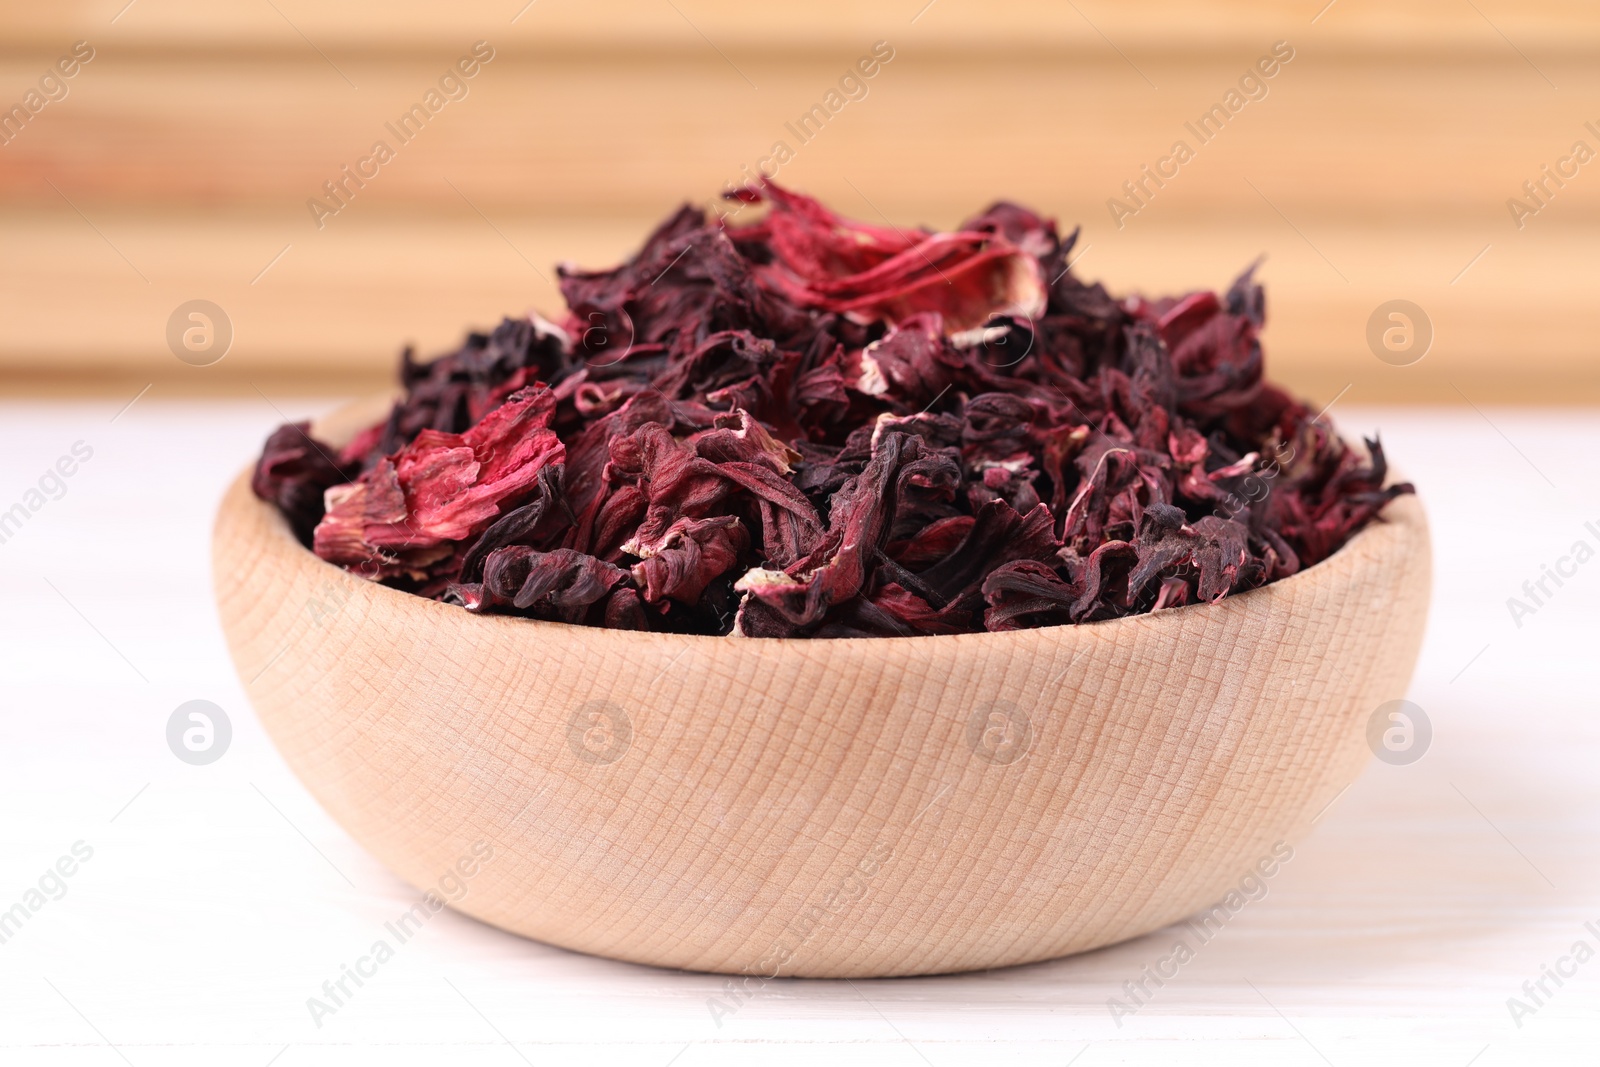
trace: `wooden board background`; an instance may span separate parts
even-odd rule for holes
[[[402,342],[435,352],[505,312],[557,307],[553,263],[608,264],[626,253],[656,220],[684,200],[707,201],[782,138],[797,152],[777,177],[858,217],[947,226],[1002,195],[1084,227],[1079,273],[1124,290],[1223,287],[1237,270],[1264,253],[1270,373],[1318,399],[1475,401],[1598,401],[1600,160],[1585,166],[1520,230],[1505,203],[1582,138],[1599,152],[1600,10],[1579,0],[1357,0],[1003,4],[952,0],[764,5],[718,0],[462,0],[458,3],[152,0],[38,3],[0,2],[0,105],[10,106],[78,39],[90,41],[97,55],[0,153],[0,389],[131,391],[153,381],[172,391],[350,390],[383,381]],[[491,42],[497,56],[339,215],[317,230],[305,204],[478,39]],[[1277,40],[1291,42],[1296,58],[1120,230],[1105,203],[1167,148]],[[1399,296],[1419,303],[1436,326],[1434,349],[1414,367],[1384,365],[1366,348],[1366,320],[1378,303]],[[163,331],[174,306],[198,297],[226,308],[237,338],[222,363],[190,368],[167,352]],[[881,39],[896,55],[812,142],[800,146],[786,128]]]

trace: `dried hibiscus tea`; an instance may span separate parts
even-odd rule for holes
[[[663,222],[631,260],[608,272],[560,271],[566,319],[512,319],[430,363],[402,356],[403,399],[341,451],[312,438],[305,423],[283,426],[268,439],[251,485],[319,556],[360,576],[470,609],[590,626],[754,637],[918,636],[1089,622],[1217,600],[1294,574],[1334,553],[1410,484],[1387,485],[1386,457],[1376,439],[1354,450],[1304,405],[1263,380],[1263,291],[1247,269],[1226,292],[1117,299],[1066,267],[1075,237],[1020,206],[1000,202],[948,233],[865,225],[838,217],[816,201],[765,182],[730,195],[765,210],[759,221],[731,227],[690,206]]]

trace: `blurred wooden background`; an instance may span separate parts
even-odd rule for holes
[[[1002,196],[1084,227],[1078,272],[1124,291],[1220,287],[1256,256],[1266,254],[1269,372],[1317,399],[1386,400],[1585,402],[1599,401],[1600,159],[1579,169],[1520,230],[1505,203],[1582,140],[1599,152],[1600,10],[1591,0],[1259,0],[976,4],[969,0],[757,4],[718,0],[458,0],[454,3],[154,0],[32,3],[0,2],[0,107],[15,104],[78,39],[96,55],[0,152],[0,390],[121,392],[153,382],[173,391],[354,390],[385,380],[404,341],[435,353],[506,312],[559,307],[553,263],[608,265],[630,251],[654,222],[684,200],[706,202],[783,139],[796,153],[777,178],[857,217],[946,226]],[[1120,230],[1105,205],[1188,130],[1278,40],[1293,46],[1295,59]],[[1401,368],[1378,361],[1365,341],[1369,313],[1388,298],[1412,299],[1431,316],[1437,338],[1422,362]],[[167,316],[194,297],[221,304],[235,325],[233,350],[213,367],[188,367],[166,349]],[[496,57],[407,145],[384,130],[480,39]],[[882,39],[895,58],[807,145],[786,130]],[[381,137],[399,151],[320,231],[305,202]]]

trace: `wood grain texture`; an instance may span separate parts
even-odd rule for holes
[[[642,963],[727,973],[851,977],[944,973],[1041,960],[1117,942],[1160,927],[1217,900],[1281,840],[1296,840],[1367,763],[1366,722],[1379,704],[1405,694],[1421,638],[1430,586],[1429,542],[1421,504],[1404,497],[1331,559],[1297,576],[1221,602],[1093,625],[902,640],[775,641],[638,634],[482,616],[361,581],[312,557],[240,477],[220,508],[214,542],[215,590],[235,665],[270,736],[309,790],[356,839],[414,886],[432,887],[476,846],[494,849],[460,910],[505,929],[573,949]],[[322,431],[336,440],[378,409],[350,408]]]
[[[381,365],[409,338],[434,351],[467,327],[537,304],[553,311],[552,264],[568,258],[602,265],[638,243],[648,226],[685,199],[706,201],[785,142],[796,153],[777,176],[867,221],[948,226],[1001,195],[1084,227],[1085,273],[1138,289],[1207,287],[1263,252],[1280,329],[1268,337],[1276,376],[1323,403],[1354,382],[1353,399],[1592,401],[1600,397],[1592,247],[1600,219],[1600,182],[1589,165],[1519,230],[1506,202],[1564,156],[1600,117],[1600,13],[1579,0],[1284,3],[1268,0],[1000,5],[829,1],[800,8],[702,0],[670,4],[514,2],[213,5],[90,0],[53,5],[0,3],[0,105],[16,101],[74,39],[91,40],[98,54],[0,155],[0,392],[54,379],[73,391],[90,382],[237,391],[259,376],[295,379],[328,393]],[[320,231],[306,206],[476,39],[493,42],[496,59]],[[1277,40],[1291,41],[1297,56],[1136,216],[1118,228],[1107,206]],[[215,374],[192,374],[166,351],[162,330],[173,307],[194,297],[215,300],[239,319],[238,349]],[[1393,297],[1415,300],[1435,316],[1440,340],[1424,374],[1380,365],[1365,348],[1365,316]],[[804,145],[788,130],[877,39],[893,45],[896,58]]]
[[[677,48],[620,56],[499,54],[408,143],[387,130],[474,40],[465,29],[430,55],[374,53],[340,58],[355,90],[316,55],[144,55],[108,47],[71,82],[67,99],[49,105],[0,150],[0,192],[9,204],[64,211],[63,192],[91,216],[108,208],[209,215],[247,211],[281,220],[288,240],[327,237],[356,217],[423,212],[475,217],[462,194],[486,213],[658,216],[683,199],[709,201],[785,143],[794,155],[776,175],[866,218],[950,226],[1003,196],[1116,233],[1106,202],[1184,138],[1196,154],[1127,227],[1203,219],[1226,223],[1272,214],[1246,177],[1291,219],[1491,222],[1515,233],[1504,202],[1587,133],[1583,122],[1600,118],[1600,69],[1591,53],[1548,61],[1564,93],[1554,91],[1512,51],[1492,55],[1348,53],[1270,25],[1254,44],[1224,53],[1137,54],[1137,70],[1115,56],[977,49],[951,54],[897,38],[894,57],[820,131],[791,129],[873,45],[874,35],[826,52],[759,54],[731,66]],[[1280,34],[1293,36],[1295,55],[1209,143],[1185,129],[1225,95]],[[305,205],[381,139],[397,152],[320,233]],[[1538,225],[1600,219],[1600,184],[1585,177],[1568,182]],[[54,57],[0,57],[1,103],[19,97]]]
[[[1369,48],[1375,45],[1423,50],[1504,49],[1496,25],[1526,48],[1556,51],[1600,43],[1587,0],[1479,0],[1474,6],[1450,0],[1414,0],[1402,5],[1375,0],[1343,0],[1313,23],[1327,0],[1209,0],[1206,4],[1161,0],[1122,6],[1106,0],[1062,4],[1046,0],[1015,0],[1003,5],[957,4],[939,0],[815,0],[801,7],[751,4],[733,0],[676,0],[672,5],[600,0],[463,0],[444,5],[421,0],[352,0],[334,5],[311,0],[277,0],[271,5],[218,5],[196,0],[143,3],[112,23],[128,0],[60,0],[51,4],[0,0],[0,13],[12,31],[5,44],[14,49],[48,49],[63,37],[90,28],[113,33],[138,46],[170,49],[174,44],[310,52],[309,39],[325,50],[436,49],[441,35],[471,28],[535,49],[613,51],[640,47],[708,51],[707,37],[728,49],[791,50],[833,46],[888,28],[910,28],[951,49],[1075,46],[1092,54],[1112,51],[1107,37],[1126,50],[1161,48],[1188,51],[1254,44],[1265,26],[1311,27],[1338,45]]]

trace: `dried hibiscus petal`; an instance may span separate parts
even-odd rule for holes
[[[748,545],[748,535],[735,516],[718,516],[706,519],[680,519],[671,526],[657,549],[630,569],[645,602],[658,603],[669,598],[690,605],[697,603],[711,581],[732,569]]]
[[[300,540],[308,544],[324,510],[323,497],[328,489],[345,483],[360,468],[358,463],[345,462],[335,458],[333,449],[311,438],[309,423],[301,422],[281,426],[269,437],[252,475],[252,489],[259,498],[272,502],[279,508]]]
[[[731,194],[763,212],[756,222],[734,226],[690,206],[669,217],[628,261],[606,272],[559,271],[569,313],[559,326],[533,314],[469,336],[459,350],[424,364],[402,357],[403,399],[339,451],[312,439],[305,424],[283,426],[267,441],[251,485],[321,557],[370,579],[477,610],[613,628],[764,637],[890,637],[1082,623],[1212,601],[1291,575],[1328,557],[1410,485],[1390,485],[1383,447],[1351,448],[1307,407],[1263,379],[1264,294],[1250,267],[1226,291],[1118,299],[1068,269],[1077,234],[1004,201],[944,233],[859,223],[766,181]]]
[[[537,618],[573,623],[582,622],[593,606],[609,595],[613,587],[628,577],[623,569],[567,548],[544,553],[526,546],[515,546],[493,550],[485,561],[483,582],[456,587],[452,594],[472,611],[508,611]]]
[[[1044,310],[1046,295],[1040,262],[996,228],[942,233],[915,232],[846,222],[814,201],[768,184],[750,193],[747,200],[770,199],[773,208],[765,220],[738,236],[747,240],[763,238],[776,253],[758,272],[764,280],[800,306],[847,314],[860,320],[896,322],[921,313],[937,312],[948,334],[983,326],[997,315],[1017,313],[1033,317]]]
[[[460,435],[425,428],[393,457],[386,457],[355,481],[327,490],[327,512],[314,534],[314,550],[324,558],[371,577],[417,573],[419,567],[441,558],[440,548],[482,532],[500,515],[503,506],[517,502],[536,485],[540,468],[563,459],[566,449],[548,425],[554,413],[555,401],[546,387],[522,391]]]

